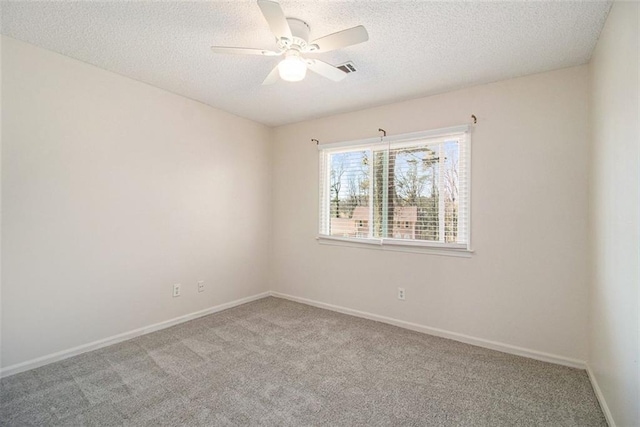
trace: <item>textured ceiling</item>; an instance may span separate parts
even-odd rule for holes
[[[2,2],[2,33],[182,95],[268,125],[279,125],[441,92],[467,86],[582,64],[588,61],[610,8],[609,1],[568,2],[564,1],[456,2],[402,1],[297,1],[281,0],[281,4],[287,16],[305,20],[311,26],[311,39],[361,24],[368,29],[370,41],[335,52],[310,55],[336,65],[351,60],[359,70],[338,84],[310,73],[304,81],[296,83],[279,82],[271,86],[260,85],[279,59],[257,56],[215,55],[208,49],[212,45],[242,46],[274,49],[275,42],[255,1],[146,2],[142,1],[81,2],[39,1]]]

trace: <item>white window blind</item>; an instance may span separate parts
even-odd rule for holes
[[[469,176],[470,140],[467,126],[395,136],[391,138],[324,145],[320,145],[320,199],[319,232],[321,238],[332,238],[384,245],[429,246],[448,249],[469,249]]]

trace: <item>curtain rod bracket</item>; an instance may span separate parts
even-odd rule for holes
[[[378,131],[383,133],[382,137],[386,137],[387,135],[387,134],[386,130],[385,130],[381,128],[379,128]]]
[[[319,146],[319,141],[316,139],[311,139],[311,142],[315,142],[317,146],[318,144]]]
[[[473,124],[477,124],[477,117],[473,114],[472,113],[471,117],[473,120]]]

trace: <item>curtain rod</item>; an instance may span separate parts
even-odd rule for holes
[[[383,138],[387,136],[387,131],[381,128],[378,128],[378,132],[382,132],[381,138]],[[474,114],[472,114],[471,117],[472,120],[474,125],[477,124],[477,116]],[[316,145],[319,145],[319,140],[312,137],[311,142],[315,142]]]

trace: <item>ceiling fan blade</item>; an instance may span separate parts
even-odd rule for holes
[[[212,46],[211,49],[214,53],[231,54],[246,54],[268,56],[279,56],[281,53],[276,52],[267,50],[250,48],[229,47],[217,46]]]
[[[278,40],[283,37],[292,40],[292,33],[283,11],[280,5],[277,1],[265,0],[258,0],[257,2],[271,30]]]
[[[313,41],[311,44],[317,45],[319,47],[314,52],[325,52],[353,45],[367,41],[369,38],[367,31],[362,25],[341,31],[325,36]]]
[[[265,79],[262,84],[263,85],[270,85],[278,81],[279,77],[279,73],[278,66],[277,66],[273,68],[273,69]]]
[[[322,76],[334,81],[340,81],[344,79],[347,74],[341,70],[325,62],[317,60],[308,60],[308,69]]]

